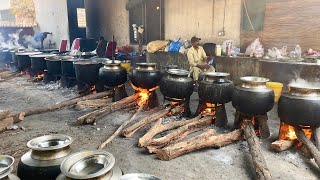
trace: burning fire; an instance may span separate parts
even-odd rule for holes
[[[134,90],[138,91],[139,93],[139,95],[140,99],[138,104],[140,107],[146,104],[147,104],[149,98],[151,94],[151,92],[155,91],[159,86],[155,87],[151,89],[145,89],[137,87],[136,87],[132,84],[131,84]]]
[[[44,74],[40,74],[35,77],[37,80],[42,80],[43,79],[45,75]]]
[[[280,128],[280,130],[279,139],[284,140],[296,140],[297,138],[294,127],[286,124],[285,123],[281,123]],[[303,130],[306,135],[308,139],[311,139],[312,131],[310,128],[311,127],[303,127]]]
[[[205,114],[214,115],[215,113],[215,109],[214,111],[215,105],[216,104],[206,103],[206,107],[208,107],[200,114]]]

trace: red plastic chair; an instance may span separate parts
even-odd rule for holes
[[[62,40],[60,44],[59,51],[60,52],[66,52],[67,50],[67,45],[68,41],[66,40]]]

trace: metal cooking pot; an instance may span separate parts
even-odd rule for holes
[[[61,56],[53,56],[51,57],[47,57],[45,58],[47,67],[48,73],[54,76],[58,76],[61,75]]]
[[[75,180],[82,179],[91,179],[108,180],[112,179],[113,180],[118,180],[122,173],[120,168],[114,166],[115,164],[115,159],[113,155],[105,151],[84,151],[76,153],[71,155],[62,162],[60,167],[62,174],[56,180],[77,179]]]
[[[122,176],[122,178],[121,176],[119,180],[161,180],[160,178],[153,175],[146,174],[136,173],[131,173],[133,174],[128,174]]]
[[[104,67],[100,68],[99,73],[99,80],[103,83],[108,87],[116,87],[123,84],[127,81],[127,72],[125,68],[121,67],[121,62],[119,61],[107,61],[104,65]]]
[[[161,79],[161,75],[160,71],[156,69],[156,64],[154,63],[137,63],[138,67],[132,71],[129,75],[129,78],[133,86],[144,89],[152,89],[158,86],[159,86],[160,81]]]
[[[14,158],[10,156],[4,155],[0,155],[0,179],[3,180],[21,180],[18,177],[10,173],[13,171]]]
[[[31,58],[31,67],[33,72],[36,73],[45,72],[43,71],[47,69],[47,67],[45,59],[47,57],[52,57],[56,55],[52,54],[38,54],[36,55],[32,55],[28,56]]]
[[[28,56],[33,55],[43,54],[40,52],[24,52],[20,53],[16,53],[17,58],[18,62],[18,70],[22,71],[27,69],[31,67],[31,58]]]
[[[217,103],[224,104],[230,102],[232,99],[232,95],[234,87],[234,86],[233,82],[228,80],[227,77],[231,74],[219,72],[209,72],[204,74],[204,80],[202,80],[199,84],[198,93],[200,101],[203,102],[214,104],[219,104]]]
[[[163,76],[163,77],[160,82],[160,90],[163,95],[170,98],[181,99],[190,98],[191,94],[192,96],[194,85],[193,87],[194,82],[192,78],[188,77],[189,73],[189,71],[178,69],[170,69],[167,71],[167,75]]]
[[[74,64],[76,76],[78,82],[83,82],[89,84],[95,84],[97,81],[98,83],[99,75],[99,70],[103,65],[100,63],[93,60],[85,59],[82,59],[75,61]]]
[[[232,99],[232,104],[234,108],[243,113],[249,115],[257,115],[264,114],[271,110],[273,108],[274,104],[274,91],[266,86],[266,84],[269,80],[270,79],[259,77],[243,77],[239,79],[244,83],[240,86],[235,87],[233,92]]]
[[[74,62],[76,61],[75,57],[71,56],[63,56],[61,60],[61,75],[67,77],[74,78],[77,76],[75,75]]]
[[[289,125],[294,126],[302,125],[305,126],[320,127],[320,110],[319,112],[320,106],[320,87],[309,87],[301,85],[289,85],[289,92],[282,94],[279,100],[278,109],[278,115],[281,121],[282,121]]]
[[[7,64],[11,63],[12,59],[11,57],[10,50],[0,50],[0,63]]]
[[[60,169],[60,165],[65,158],[70,154],[72,150],[71,150],[70,146],[73,141],[71,137],[64,135],[48,135],[33,139],[26,144],[31,150],[22,156],[18,166],[17,174],[22,180],[37,179],[55,180],[57,176],[61,173]]]

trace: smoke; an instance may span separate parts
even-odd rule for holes
[[[1,33],[0,34],[0,48],[7,49],[11,49],[20,48],[23,46],[19,44],[19,37],[20,33],[24,30],[20,29],[16,31],[16,33],[9,34],[8,37],[9,35],[9,40],[5,41],[5,39]]]
[[[318,80],[314,82],[310,82],[300,78],[293,80],[289,83],[289,86],[292,86],[306,88],[320,88],[320,79],[316,79]]]
[[[24,41],[25,45],[26,43],[28,47],[27,48],[28,50],[33,51],[35,48],[40,46],[41,44],[41,42],[38,42],[34,40],[33,36],[27,35],[25,36],[23,36]]]

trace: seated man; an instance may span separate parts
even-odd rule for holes
[[[195,80],[196,84],[199,79],[199,76],[202,72],[207,71],[215,71],[214,67],[209,65],[207,61],[208,61],[208,58],[204,50],[200,45],[200,41],[201,39],[196,37],[192,37],[191,42],[192,47],[189,50],[187,54],[188,59],[190,66],[190,70],[193,76],[194,82]]]

